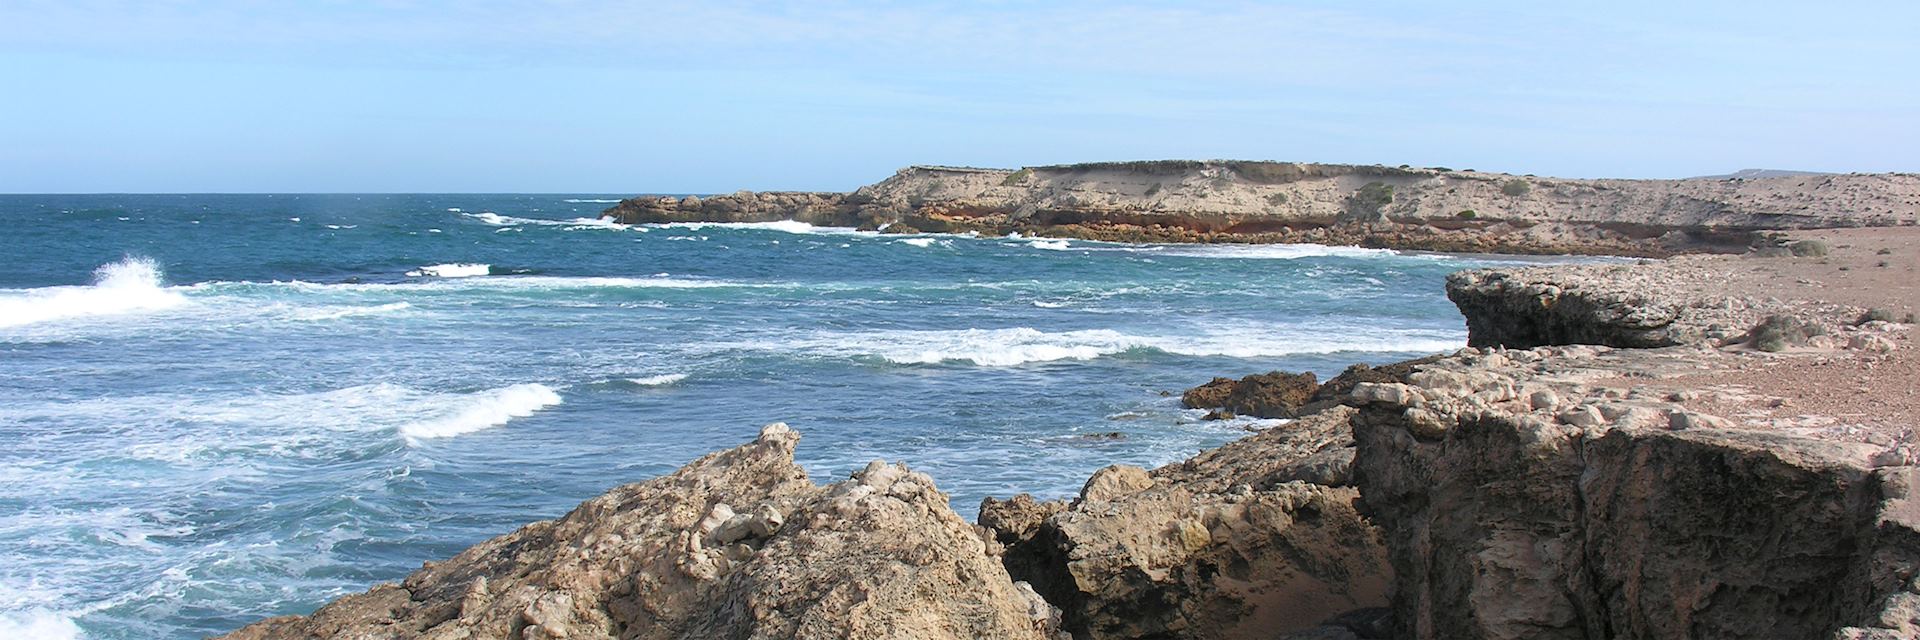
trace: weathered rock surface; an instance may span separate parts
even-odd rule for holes
[[[234,639],[329,638],[418,638],[448,640],[470,638],[1050,638],[1052,610],[1011,580],[970,525],[953,513],[928,476],[878,461],[851,479],[825,487],[815,486],[792,460],[798,434],[779,424],[767,426],[754,443],[701,458],[667,476],[614,489],[557,520],[540,522],[475,546],[445,562],[429,564],[403,581],[337,600],[309,616],[268,619],[225,636]]]
[[[1886,443],[1817,437],[1788,430],[1760,430],[1691,409],[1688,395],[1615,385],[1689,375],[1732,355],[1701,347],[1625,351],[1594,347],[1472,351],[1421,366],[1403,383],[1361,383],[1348,396],[1360,409],[1353,421],[1358,450],[1354,471],[1365,511],[1384,531],[1397,581],[1392,605],[1399,638],[1497,638],[1912,637],[1920,556],[1920,516],[1909,501],[1915,469]]]
[[[1137,242],[1297,242],[1470,252],[1664,255],[1683,250],[1746,248],[1754,230],[1858,226],[1913,225],[1920,221],[1920,176],[1905,174],[1806,175],[1742,179],[1635,180],[1573,180],[1430,168],[1240,161],[1158,161],[1041,166],[1010,170],[915,166],[849,194],[747,192],[701,199],[643,196],[621,202],[606,213],[621,222],[766,221],[783,219],[900,231],[1009,233]]]
[[[1651,348],[1714,341],[1730,345],[1766,316],[1781,315],[1812,323],[1835,335],[1848,332],[1863,309],[1812,300],[1787,300],[1749,295],[1729,287],[1724,258],[1685,256],[1661,263],[1636,265],[1576,265],[1515,269],[1469,270],[1449,275],[1446,285],[1447,294],[1467,319],[1470,345],[1521,348],[1547,345],[1590,344],[1627,348]]]
[[[1131,467],[1112,467],[1095,474],[1072,505],[1037,503],[1027,496],[984,502],[981,522],[1008,546],[1004,554],[1010,573],[1063,609],[1065,628],[1082,638],[1270,638],[1278,633],[1309,629],[1345,612],[1384,605],[1390,576],[1377,531],[1354,510],[1357,490],[1344,486],[1353,455],[1347,421],[1353,411],[1343,407],[1256,435],[1151,472]]]
[[[1186,407],[1196,409],[1220,409],[1230,414],[1266,418],[1291,418],[1299,415],[1301,408],[1313,400],[1319,385],[1315,374],[1308,372],[1296,374],[1276,371],[1264,374],[1253,374],[1240,379],[1216,378],[1208,383],[1184,392],[1181,403]]]

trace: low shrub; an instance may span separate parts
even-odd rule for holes
[[[1456,214],[1457,219],[1470,220],[1477,218],[1477,212],[1473,210],[1469,209],[1467,210],[1463,210]]]
[[[1795,257],[1822,257],[1827,255],[1831,249],[1827,242],[1819,240],[1803,240],[1792,243],[1788,247]]]
[[[1771,315],[1764,319],[1748,332],[1748,343],[1758,350],[1768,352],[1780,352],[1792,346],[1806,346],[1812,337],[1826,334],[1825,329],[1819,325],[1784,315]]]
[[[1512,179],[1502,184],[1501,189],[1502,193],[1511,197],[1517,197],[1525,195],[1531,191],[1532,187],[1530,183],[1521,179]]]
[[[1033,173],[1030,168],[1023,168],[1008,175],[1003,181],[1003,186],[1013,186],[1025,182]]]

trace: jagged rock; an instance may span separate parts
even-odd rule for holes
[[[990,497],[983,499],[977,520],[980,525],[995,535],[998,542],[1004,545],[1015,545],[1029,540],[1045,519],[1066,509],[1068,505],[1063,501],[1039,501],[1029,494],[1022,493],[1007,500],[1000,500]]]
[[[791,458],[798,435],[783,424],[767,426],[753,443],[706,456],[667,476],[616,488],[556,520],[539,522],[475,546],[447,561],[430,564],[400,583],[341,598],[311,614],[265,620],[225,636],[232,639],[353,638],[706,638],[1047,638],[1056,633],[967,524],[926,476],[879,462],[847,481],[823,487],[813,484]],[[730,505],[755,505],[739,514]]]
[[[1105,502],[1135,494],[1153,487],[1153,480],[1145,469],[1129,465],[1114,465],[1096,471],[1084,485],[1078,500],[1084,503],[1094,503]]]
[[[1311,401],[1319,387],[1316,375],[1310,372],[1296,374],[1277,372],[1250,375],[1238,380],[1219,378],[1185,392],[1182,397],[1182,404],[1189,408],[1216,408],[1224,410],[1223,416],[1244,415],[1265,418],[1290,418],[1298,415],[1300,409]]]
[[[1111,467],[1089,481],[1089,494],[1062,511],[1016,499],[985,502],[981,523],[1008,545],[1004,557],[1009,571],[1063,610],[1063,625],[1080,638],[1190,637],[1195,638],[1266,638],[1277,632],[1307,629],[1347,611],[1384,605],[1389,574],[1377,533],[1354,508],[1355,489],[1304,483],[1301,476],[1343,479],[1353,451],[1346,421],[1354,410],[1341,407],[1297,421],[1292,429],[1267,431],[1148,473],[1132,467]]]

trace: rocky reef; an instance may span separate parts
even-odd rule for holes
[[[1156,161],[1037,166],[1014,170],[915,166],[851,193],[745,192],[707,197],[640,196],[608,208],[605,215],[622,223],[797,221],[900,232],[955,232],[1006,233],[1134,242],[1290,242],[1467,252],[1667,255],[1687,251],[1741,251],[1753,243],[1759,230],[1920,224],[1920,174],[1795,175],[1758,178],[1663,180],[1576,180],[1436,168],[1242,161]]]

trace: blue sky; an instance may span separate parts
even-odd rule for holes
[[[584,0],[436,2],[135,2],[8,0],[0,12],[0,192],[721,192],[739,189],[849,189],[913,163],[1005,166],[1122,159],[1229,158],[1422,165],[1578,177],[1679,177],[1759,167],[1838,171],[1920,171],[1920,2],[1853,2],[1840,9],[1807,2],[1291,2],[986,2],[656,3]]]

